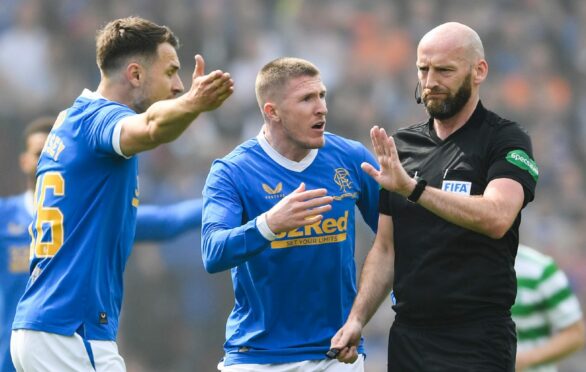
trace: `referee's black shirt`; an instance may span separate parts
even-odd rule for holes
[[[516,283],[514,261],[519,240],[518,230],[521,219],[520,214],[503,238],[496,240],[448,222],[397,194],[381,190],[380,212],[392,216],[394,228],[395,266],[394,291],[396,302],[397,321],[415,324],[447,324],[508,316],[516,294]],[[484,108],[480,102],[467,123],[443,141],[435,134],[432,118],[427,122],[399,130],[394,137],[403,166],[411,176],[416,174],[428,181],[428,186],[471,195],[482,195],[488,183],[496,178],[509,178],[519,182],[524,188],[524,205],[533,200],[538,171],[534,165],[530,138],[518,124],[502,118]]]

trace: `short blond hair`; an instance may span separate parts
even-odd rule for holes
[[[271,61],[261,68],[256,78],[255,90],[257,101],[262,113],[263,107],[268,99],[280,94],[282,90],[290,80],[298,77],[305,76],[314,77],[320,74],[319,69],[312,63],[304,59],[291,57],[282,57]]]

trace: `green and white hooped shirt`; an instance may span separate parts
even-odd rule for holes
[[[518,289],[515,303],[512,309],[512,315],[517,327],[518,347],[517,352],[533,348],[546,342],[551,335],[581,319],[582,313],[579,303],[570,286],[567,276],[558,267],[552,258],[526,246],[520,245],[516,259],[515,266],[518,284]],[[553,372],[557,371],[555,364],[548,364],[526,370],[526,372]]]

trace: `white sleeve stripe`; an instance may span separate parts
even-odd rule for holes
[[[113,129],[112,141],[112,145],[115,152],[121,156],[126,159],[129,159],[130,157],[123,154],[120,145],[121,130],[122,125],[120,119],[116,124],[114,130]]]
[[[256,222],[256,226],[261,234],[264,238],[270,241],[274,241],[277,237],[277,235],[273,233],[269,227],[267,222],[266,219],[266,213],[264,213],[257,217]]]

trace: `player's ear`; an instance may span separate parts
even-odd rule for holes
[[[270,102],[266,102],[263,106],[263,111],[264,115],[268,120],[277,122],[280,121],[280,118],[275,104]]]
[[[137,63],[131,63],[126,66],[125,75],[127,79],[134,88],[139,87],[142,83],[145,77],[144,71],[141,65]]]

